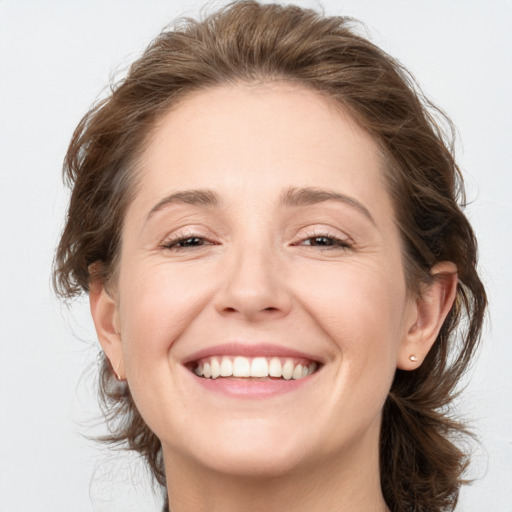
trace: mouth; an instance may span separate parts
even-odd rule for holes
[[[217,393],[226,396],[230,399],[256,400],[270,398],[294,392],[316,381],[317,375],[327,361],[293,348],[275,344],[242,342],[230,342],[209,346],[189,355],[182,363],[184,368],[192,378],[192,381],[199,385],[202,391]]]
[[[200,378],[216,380],[220,379],[261,381],[280,380],[302,380],[319,370],[319,363],[304,358],[290,357],[264,356],[248,357],[237,355],[216,355],[202,358],[187,364],[187,368]]]

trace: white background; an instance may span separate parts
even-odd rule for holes
[[[154,499],[138,464],[125,456],[109,455],[82,436],[99,432],[94,394],[94,363],[98,349],[84,299],[68,310],[53,297],[50,287],[50,269],[55,245],[62,226],[67,195],[60,181],[61,163],[73,129],[89,106],[103,92],[112,72],[129,64],[164,25],[180,14],[195,15],[203,2],[186,0],[44,1],[0,0],[0,483],[0,512],[147,512],[159,510],[158,499]],[[326,13],[352,15],[366,22],[373,40],[409,67],[430,97],[444,108],[459,128],[458,156],[464,170],[471,204],[468,211],[481,245],[481,271],[489,292],[491,311],[484,336],[484,346],[459,409],[471,421],[483,444],[476,452],[470,474],[477,481],[463,492],[458,512],[512,512],[512,299],[512,276],[510,258],[512,253],[511,158],[512,132],[512,0],[428,0],[325,0]],[[300,5],[314,6],[311,0]]]

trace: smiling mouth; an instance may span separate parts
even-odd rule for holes
[[[258,380],[262,381],[267,380],[297,380],[305,378],[317,371],[319,366],[316,362],[299,358],[269,357],[254,357],[252,358],[240,356],[213,356],[203,358],[188,365],[189,369],[195,373],[198,377],[208,379],[223,379],[227,378],[236,379]]]

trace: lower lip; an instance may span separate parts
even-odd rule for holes
[[[268,380],[262,380],[223,378],[213,379],[201,378],[190,372],[196,382],[206,390],[238,398],[247,399],[261,399],[273,397],[294,391],[309,383],[313,379],[317,372],[307,377],[295,380],[274,379]]]

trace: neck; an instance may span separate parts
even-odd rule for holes
[[[237,512],[241,510],[248,510],[249,503],[251,512],[281,512],[286,509],[296,512],[353,512],[354,510],[368,512],[388,512],[380,487],[378,457],[343,457],[344,461],[340,464],[337,459],[324,459],[313,466],[303,467],[283,475],[275,476],[245,476],[223,473],[183,460],[174,453],[171,458],[166,457],[166,468],[170,506],[170,512],[187,512],[191,510],[199,512]]]

